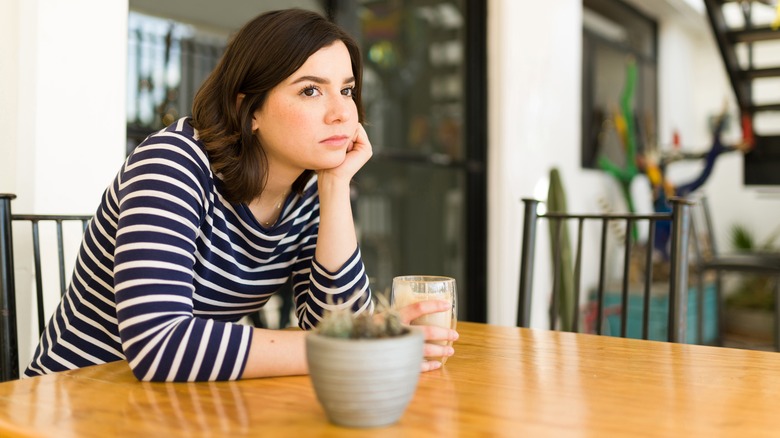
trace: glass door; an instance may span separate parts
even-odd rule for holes
[[[374,157],[355,177],[355,210],[361,248],[373,288],[379,292],[389,292],[393,276],[411,274],[445,275],[457,278],[459,290],[459,319],[484,322],[486,315],[485,273],[486,269],[485,112],[485,71],[484,2],[460,0],[353,0],[330,2],[326,7],[337,22],[349,29],[361,43],[364,60],[363,100],[366,112],[366,128],[374,148]]]

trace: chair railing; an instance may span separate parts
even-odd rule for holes
[[[546,218],[554,224],[552,236],[553,244],[553,274],[552,297],[550,305],[550,328],[555,329],[559,311],[560,287],[558,279],[561,266],[561,247],[560,243],[561,227],[569,220],[576,221],[578,230],[574,253],[573,275],[574,290],[573,331],[579,327],[579,308],[580,296],[584,221],[589,220],[601,221],[600,253],[597,298],[596,334],[600,334],[604,313],[603,304],[606,284],[606,252],[609,223],[624,220],[628,231],[639,221],[648,221],[648,242],[653,242],[657,223],[661,221],[671,221],[670,278],[668,325],[668,341],[685,343],[688,281],[688,241],[690,233],[690,207],[693,202],[679,198],[672,198],[672,211],[668,213],[636,214],[575,214],[550,212],[538,215],[537,208],[541,201],[533,199],[522,199],[525,205],[522,244],[517,324],[521,327],[530,327],[532,289],[537,218]],[[642,331],[644,340],[648,336],[650,291],[652,284],[652,244],[648,244],[646,249]],[[621,307],[626,310],[628,301],[631,242],[630,237],[626,236],[624,247],[624,261],[621,290]],[[626,337],[628,311],[621,313],[621,336]]]
[[[774,296],[773,344],[774,350],[780,352],[780,254],[773,252],[754,251],[725,253],[720,251],[717,244],[714,231],[714,224],[708,201],[708,197],[702,193],[695,193],[692,198],[697,204],[698,221],[692,220],[692,231],[696,237],[702,236],[709,246],[707,254],[697,238],[693,238],[696,264],[696,285],[701,297],[705,288],[705,273],[714,273],[714,283],[716,299],[716,310],[718,325],[716,344],[723,345],[726,328],[725,323],[726,318],[724,300],[724,274],[755,274],[775,277]]]
[[[42,335],[47,319],[44,313],[43,278],[40,223],[53,223],[56,229],[58,272],[60,289],[60,296],[64,295],[67,285],[66,280],[63,223],[75,221],[81,222],[82,233],[86,230],[91,215],[12,214],[11,202],[16,196],[12,194],[0,194],[0,382],[19,378],[18,359],[18,341],[14,258],[13,223],[29,222],[32,236],[33,264],[35,279],[35,291],[38,326],[38,336]]]

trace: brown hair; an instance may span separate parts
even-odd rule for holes
[[[311,55],[337,41],[342,41],[348,49],[355,79],[354,98],[357,107],[359,120],[363,121],[361,94],[362,76],[362,63],[359,48],[355,40],[341,28],[315,12],[298,9],[287,9],[261,14],[243,26],[232,38],[218,64],[196,94],[193,104],[193,125],[198,131],[214,171],[218,173],[223,183],[220,188],[228,201],[236,203],[249,202],[261,193],[267,181],[268,162],[262,146],[252,131],[252,115],[263,106],[268,92],[299,69]],[[293,184],[293,190],[301,194],[313,171],[307,170]],[[240,92],[246,95],[238,106],[236,101]]]

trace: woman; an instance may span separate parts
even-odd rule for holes
[[[32,376],[127,358],[136,378],[147,381],[188,381],[221,380],[307,373],[303,331],[266,330],[235,324],[242,317],[256,311],[290,278],[300,327],[310,330],[328,309],[347,305],[355,312],[372,311],[371,293],[357,243],[349,198],[349,181],[371,156],[371,145],[361,124],[361,59],[357,45],[348,34],[316,13],[293,9],[266,13],[246,24],[232,39],[219,63],[195,97],[192,118],[183,118],[147,139],[131,154],[106,192],[84,238],[70,286],[48,325],[25,375]],[[425,302],[402,310],[405,320],[449,308],[446,302]],[[431,341],[457,338],[456,331],[425,327],[426,338]],[[452,348],[426,343],[426,357],[450,356]],[[423,371],[440,367],[439,362],[423,362]]]

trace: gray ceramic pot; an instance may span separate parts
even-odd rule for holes
[[[423,351],[424,338],[422,332],[413,328],[409,333],[399,337],[376,339],[342,339],[323,336],[313,332],[308,334],[306,340],[307,359],[312,382],[319,401],[331,422],[342,426],[355,427],[377,427],[396,423],[404,412],[415,391],[419,377]]]

